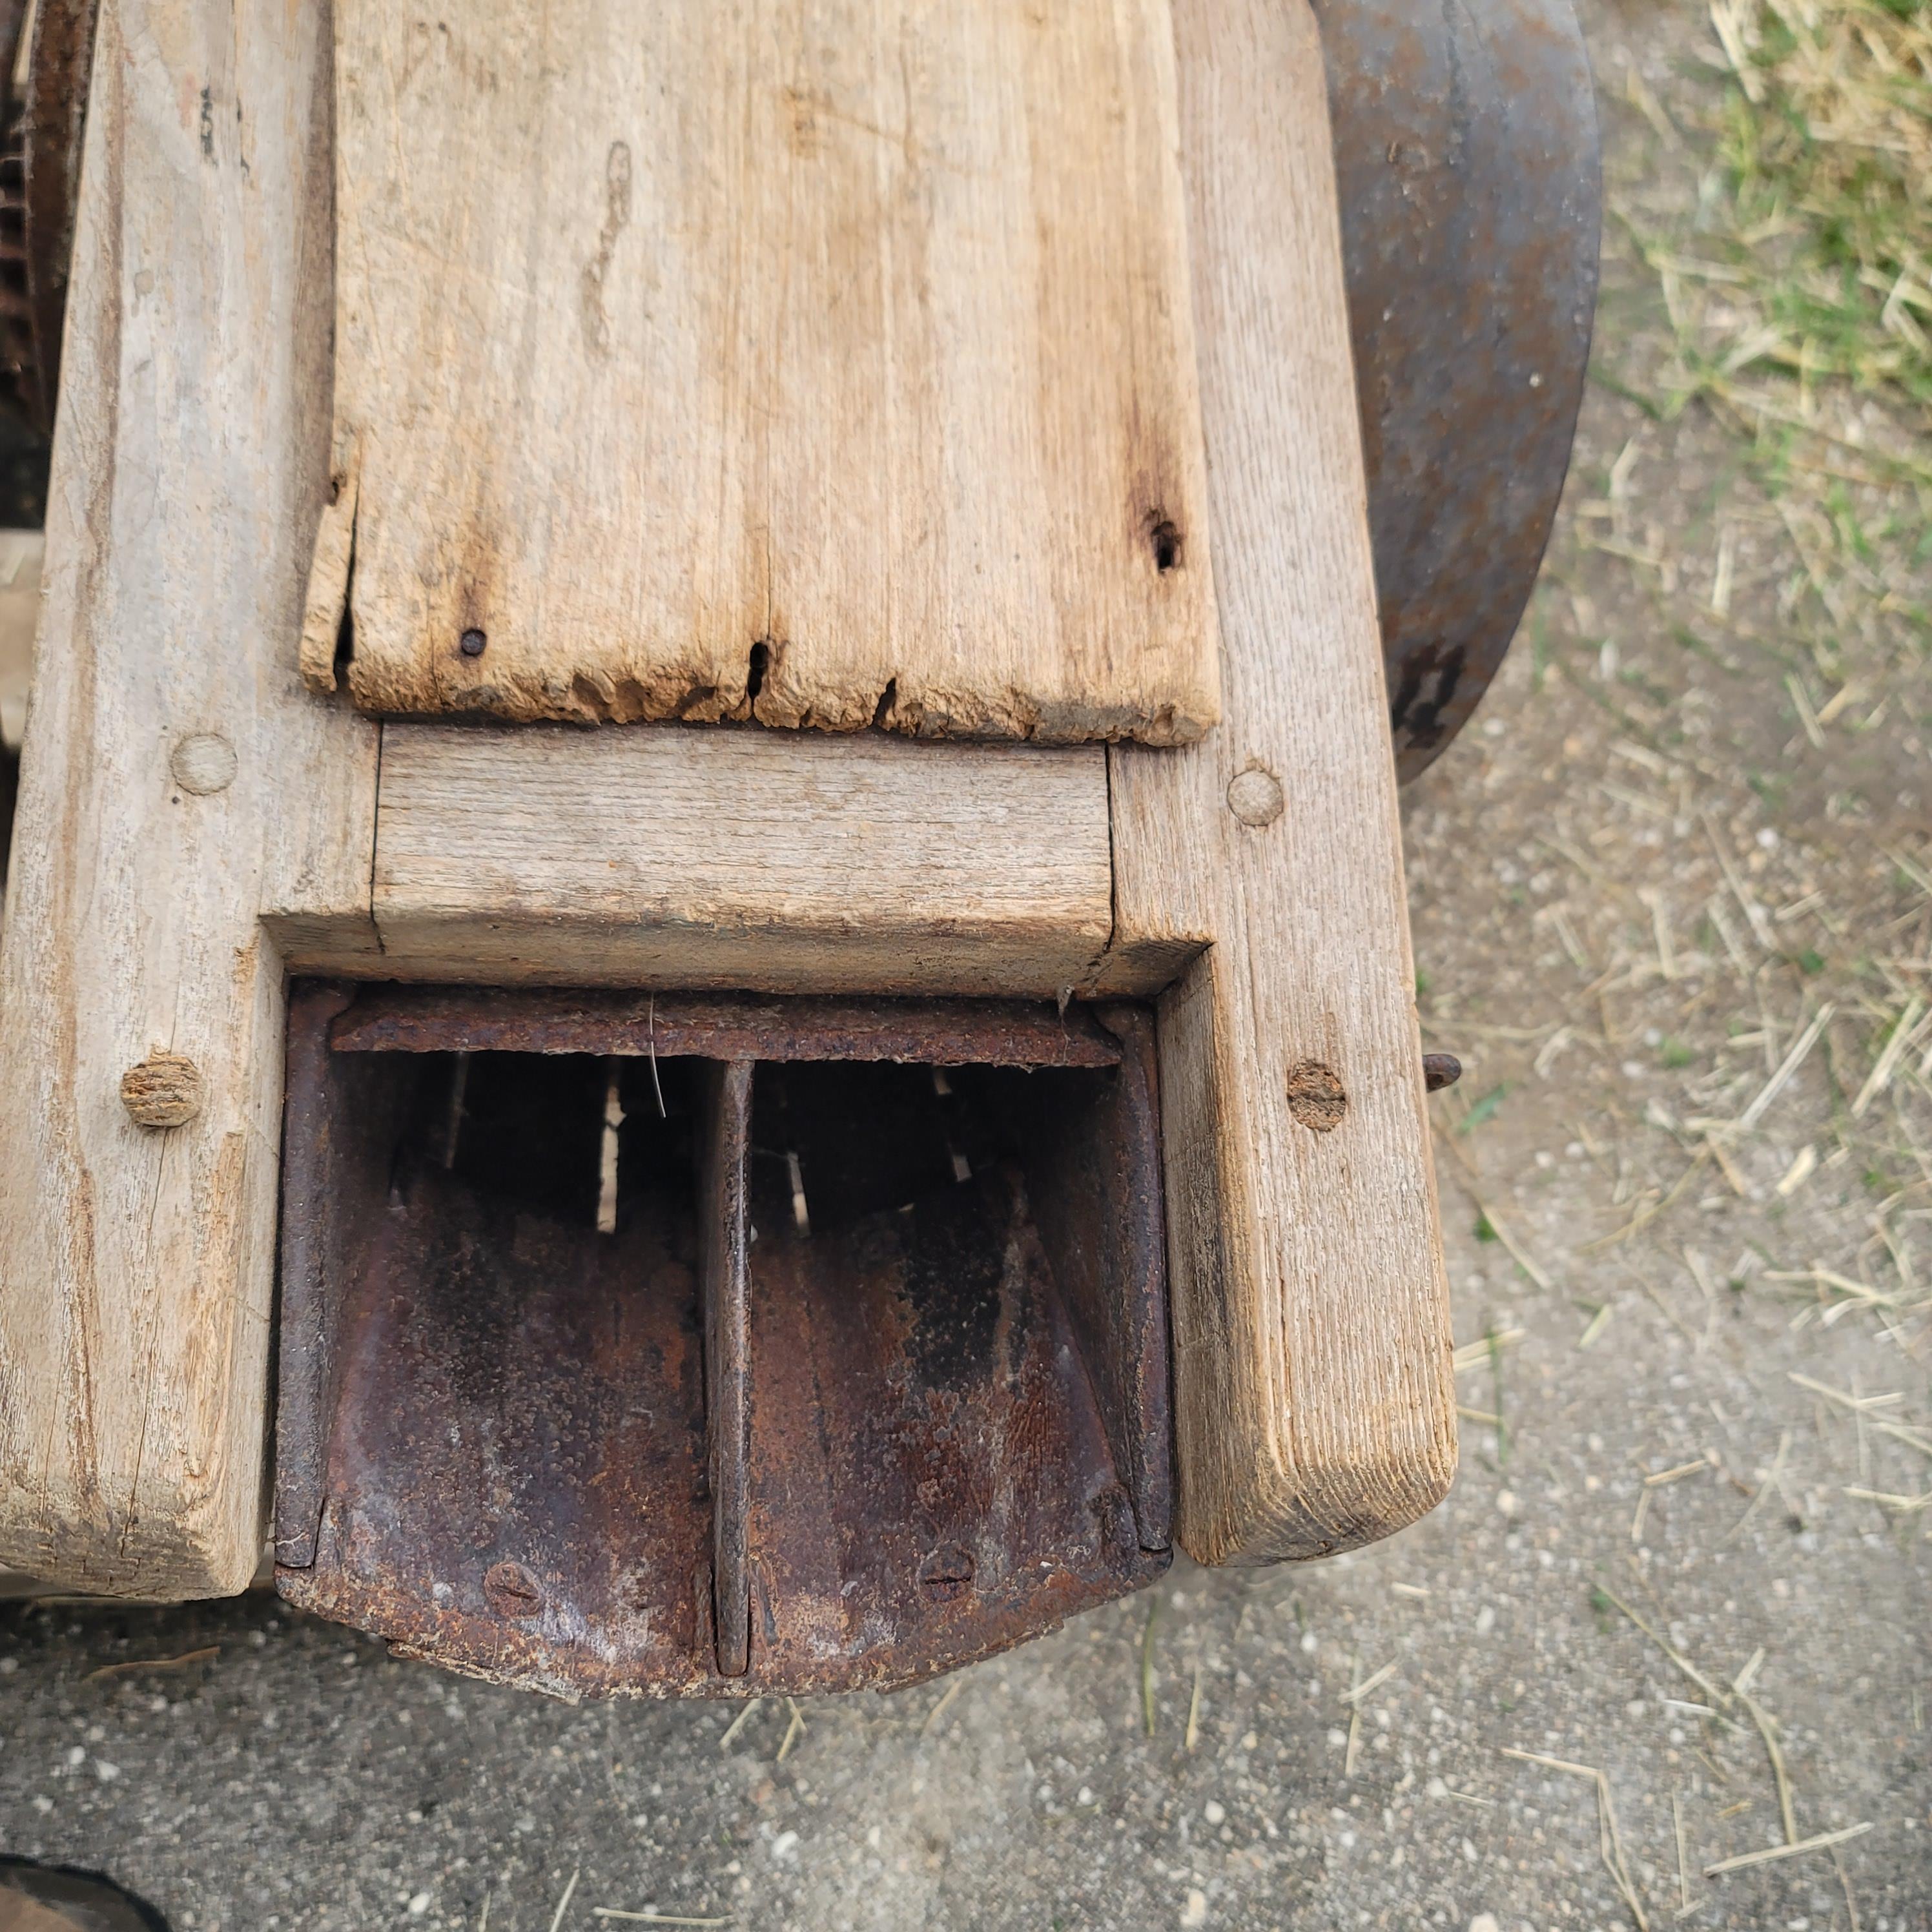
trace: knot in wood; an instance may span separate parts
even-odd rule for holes
[[[1226,796],[1229,809],[1240,824],[1253,829],[1264,827],[1280,817],[1285,808],[1284,791],[1279,779],[1270,772],[1262,768],[1251,768],[1237,775],[1229,784]]]
[[[1299,1122],[1316,1132],[1325,1134],[1334,1131],[1340,1124],[1348,1110],[1348,1098],[1338,1076],[1331,1067],[1317,1060],[1303,1060],[1290,1068],[1287,1079],[1287,1095],[1290,1111]]]
[[[195,1063],[186,1056],[159,1049],[122,1075],[119,1094],[129,1115],[136,1125],[152,1130],[179,1126],[194,1119],[201,1109],[203,1094],[202,1076]]]
[[[170,772],[176,784],[185,792],[202,796],[219,794],[232,784],[238,770],[238,758],[232,743],[217,734],[196,734],[183,737],[176,744],[170,760]]]

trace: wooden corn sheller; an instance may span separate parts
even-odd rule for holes
[[[1322,49],[1307,0],[1137,0],[1126,7],[736,5],[659,9],[647,37],[607,0],[524,14],[101,0],[67,314],[39,651],[0,971],[0,1561],[79,1588],[180,1598],[244,1588],[263,1547],[272,1334],[281,1324],[277,1547],[284,1592],[446,1661],[556,1690],[826,1688],[946,1668],[1159,1574],[1172,1535],[1209,1564],[1323,1556],[1390,1533],[1433,1505],[1454,1469],[1454,1398]],[[519,1220],[458,1156],[461,1084],[439,1126],[442,1070],[516,1052],[612,1071],[606,1158],[648,1086],[694,1191],[581,1233]],[[958,1068],[992,1166],[898,1211],[854,1180],[848,1233],[810,1234],[798,1172],[762,1207],[760,1110],[803,1137],[825,1093],[891,1114],[910,1070]],[[356,1540],[467,1469],[484,1487],[462,1553]],[[894,1402],[904,1492],[841,1514],[841,1458]],[[450,1455],[374,1424],[398,1399],[370,1364],[392,1359],[452,1404]],[[603,1378],[562,1461],[506,1418],[551,1414],[579,1349]],[[434,1311],[479,1268],[508,1325],[466,1338]],[[1055,1442],[1024,1520],[991,1502],[1041,1428]],[[620,1455],[625,1405],[647,1387],[682,1419]],[[933,1367],[934,1309],[1002,1340]],[[839,1342],[828,1309],[862,1291],[877,1317]],[[818,1396],[784,1377],[822,1348]],[[788,1424],[820,1400],[817,1448]]]

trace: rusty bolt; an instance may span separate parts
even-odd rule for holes
[[[1463,1070],[1459,1059],[1451,1054],[1425,1054],[1423,1060],[1426,1090],[1432,1093],[1454,1085],[1460,1080]]]
[[[119,1094],[129,1115],[136,1125],[150,1130],[171,1129],[188,1123],[201,1111],[204,1083],[199,1069],[188,1057],[159,1048],[122,1075]]]
[[[464,630],[460,638],[460,650],[464,656],[472,658],[479,658],[483,653],[487,646],[487,634],[480,628],[472,628]]]
[[[942,1545],[924,1558],[918,1570],[918,1580],[928,1594],[943,1601],[962,1595],[971,1582],[976,1568],[972,1553],[958,1545]]]
[[[526,1619],[538,1616],[544,1608],[544,1594],[541,1586],[533,1575],[522,1565],[511,1561],[495,1564],[486,1571],[483,1584],[484,1595],[490,1609],[501,1618]]]
[[[1300,1124],[1320,1135],[1331,1132],[1340,1126],[1348,1110],[1348,1098],[1339,1077],[1332,1068],[1319,1060],[1304,1060],[1290,1068],[1287,1082],[1287,1094],[1291,1112]]]

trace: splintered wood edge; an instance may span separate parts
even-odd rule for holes
[[[334,478],[330,498],[320,515],[308,579],[299,647],[299,670],[304,684],[317,694],[333,693],[338,687],[336,665],[352,588],[358,472],[352,465]]]
[[[913,75],[905,106],[932,122],[897,163],[864,122],[820,105],[855,145],[800,165],[784,129],[700,89],[679,124],[682,165],[638,167],[606,124],[657,128],[662,77],[628,52],[533,90],[522,106],[543,137],[507,151],[484,134],[464,64],[414,63],[406,104],[390,71],[407,24],[375,0],[337,7],[335,438],[361,454],[364,568],[349,590],[355,634],[345,679],[357,706],[383,718],[488,716],[516,722],[752,722],[780,728],[1045,743],[1197,742],[1219,719],[1211,565],[1168,0],[1083,1],[1046,41],[1022,0],[955,10],[934,44],[988,58],[989,96]],[[493,352],[501,320],[476,302],[495,229],[470,219],[481,175],[500,213],[547,210],[515,297],[548,320],[512,374]],[[323,521],[303,643],[304,675],[332,689],[351,490]],[[769,86],[776,44],[714,31],[695,5],[664,70]],[[656,434],[599,434],[614,382],[656,378]],[[568,0],[550,24],[561,62],[622,16],[610,0]],[[948,159],[946,126],[974,156],[1015,152],[1024,165],[973,167],[941,198],[907,192]],[[877,31],[876,8],[817,0],[809,12],[830,44]],[[822,382],[783,380],[760,341],[769,324]],[[424,239],[446,232],[462,296],[445,304]],[[472,56],[529,51],[497,21],[476,21]],[[716,436],[742,439],[701,486],[693,468]],[[843,84],[898,98],[900,81],[843,69]],[[842,321],[816,298],[827,277],[852,302]],[[821,476],[826,446],[846,451],[844,476]],[[561,469],[576,500],[554,503]]]

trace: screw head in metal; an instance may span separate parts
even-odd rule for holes
[[[465,630],[461,633],[459,647],[463,656],[471,658],[479,658],[487,646],[487,635],[482,629],[472,627]]]

